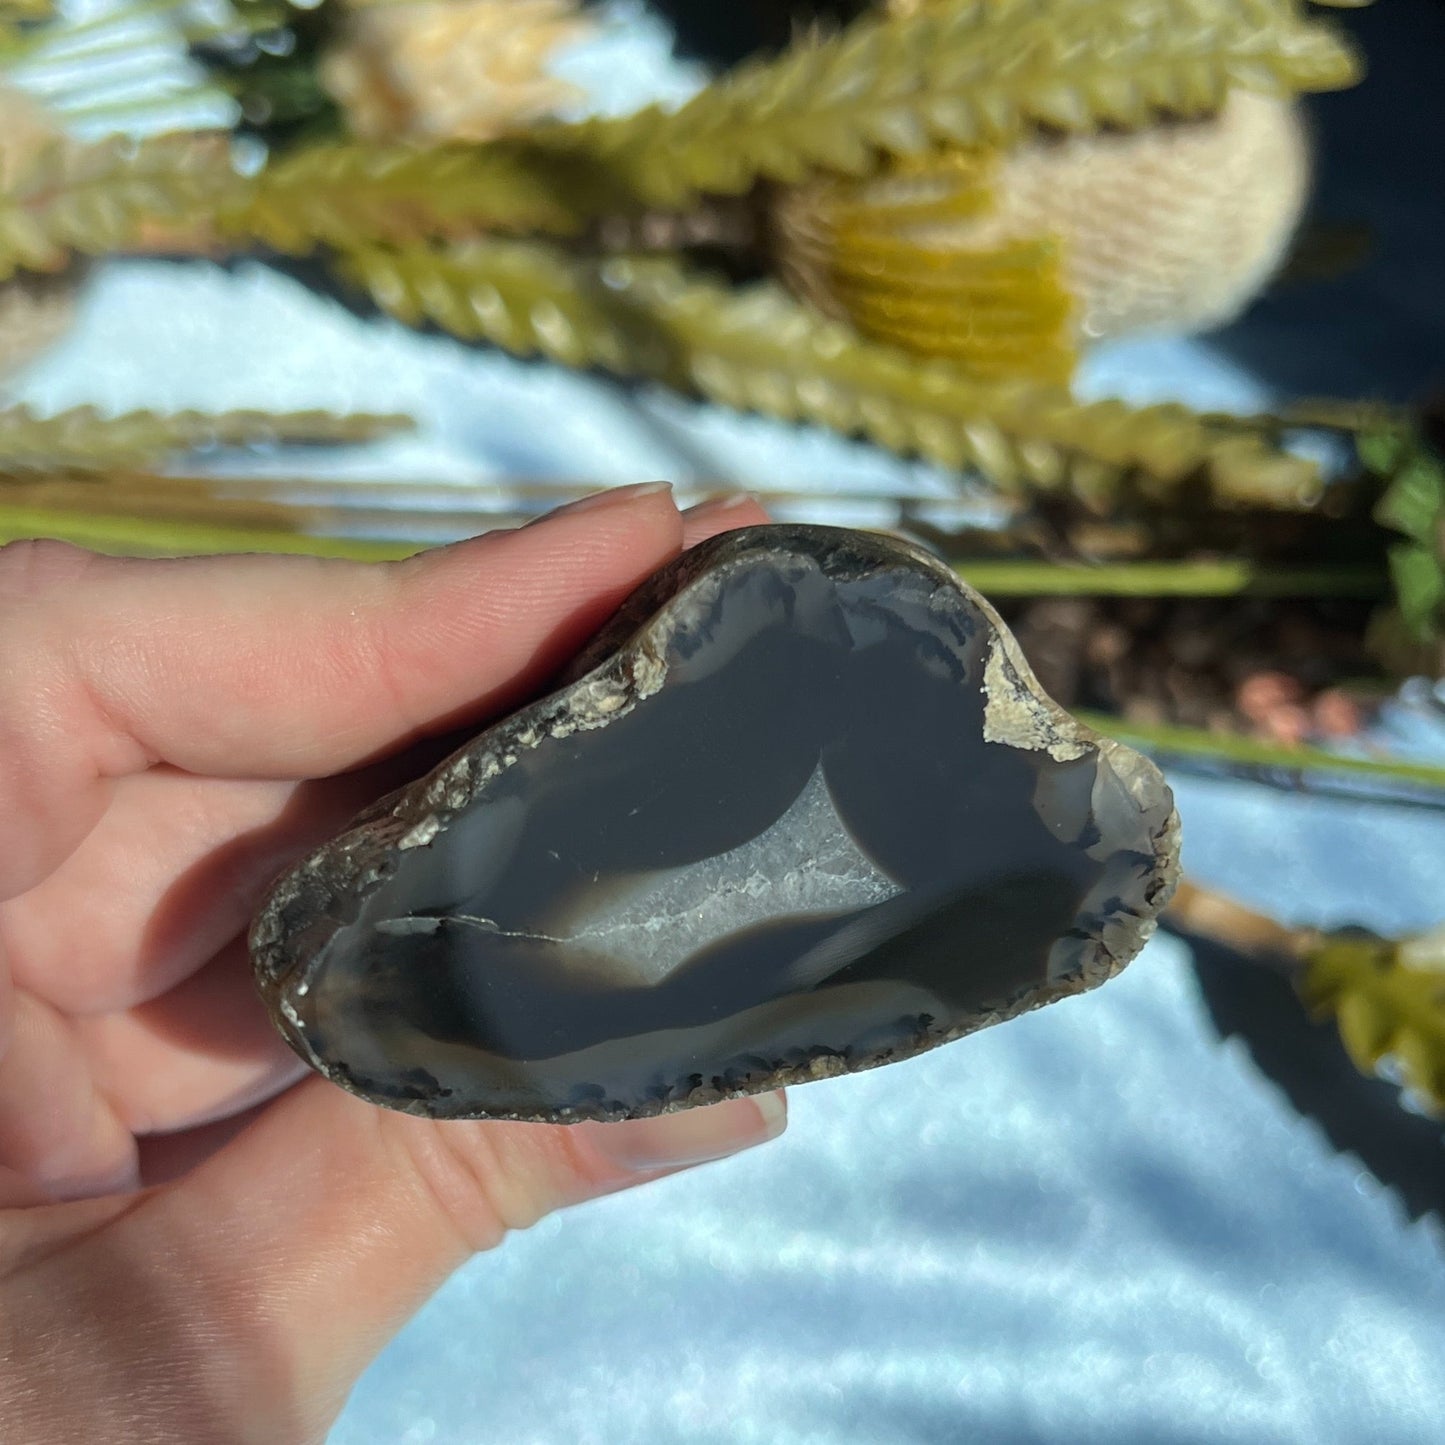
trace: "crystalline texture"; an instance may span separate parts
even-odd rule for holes
[[[1169,795],[1153,766],[1118,745],[1097,739],[1042,696],[991,608],[927,555],[895,541],[830,528],[764,527],[727,534],[691,552],[644,587],[555,693],[488,730],[426,778],[384,802],[280,882],[252,931],[258,978],[283,1034],[315,1067],[368,1099],[438,1117],[609,1118],[643,1114],[889,1061],[1099,982],[1124,965],[1147,936],[1174,880],[1178,830]]]

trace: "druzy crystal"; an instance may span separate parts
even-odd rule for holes
[[[829,527],[765,526],[724,534],[689,552],[646,584],[550,694],[486,730],[429,775],[379,804],[278,882],[252,930],[259,985],[285,1038],[319,1071],[373,1102],[438,1117],[500,1117],[560,1121],[642,1115],[896,1060],[1102,981],[1125,965],[1151,931],[1176,877],[1177,823],[1168,789],[1147,760],[1091,733],[1044,697],[992,608],[928,554],[899,541]]]

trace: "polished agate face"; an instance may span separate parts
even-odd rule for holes
[[[612,1118],[647,1114],[891,1061],[1103,980],[1137,952],[1173,882],[1178,837],[1169,793],[1149,763],[1090,734],[1040,694],[992,609],[926,554],[899,542],[837,529],[775,526],[725,534],[688,554],[641,590],[556,692],[501,722],[306,861],[278,885],[252,933],[259,981],[283,1034],[332,1079],[376,1102],[440,1117]]]

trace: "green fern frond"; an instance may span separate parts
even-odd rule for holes
[[[289,253],[303,254],[321,245],[344,246],[459,237],[491,230],[575,233],[590,215],[606,208],[597,184],[578,162],[505,145],[416,147],[324,144],[297,150],[248,178],[233,170],[225,137],[175,134],[141,142],[119,137],[88,145],[58,140],[35,157],[19,183],[0,195],[0,281],[21,269],[48,271],[61,269],[75,252],[94,255],[150,244],[204,252],[224,241],[255,240]]]
[[[1362,461],[1385,484],[1373,517],[1405,539],[1390,548],[1389,557],[1399,621],[1406,635],[1417,644],[1431,645],[1445,641],[1445,460],[1411,424],[1376,427],[1360,436],[1357,446]]]
[[[288,253],[304,253],[320,243],[340,247],[460,237],[486,231],[573,233],[585,223],[579,205],[589,194],[588,180],[563,158],[529,155],[515,146],[375,146],[343,143],[315,145],[294,151],[264,168],[233,202],[221,208],[216,221],[223,232],[255,239]]]
[[[1363,1073],[1372,1073],[1387,1056],[1395,1060],[1408,1087],[1439,1111],[1445,1114],[1445,933],[1399,943],[1367,935],[1337,934],[1321,936],[1307,952],[1296,985],[1305,1003],[1317,1017],[1334,1016],[1349,1057]]]
[[[1232,85],[1278,95],[1348,87],[1361,74],[1357,54],[1333,28],[1307,17],[1292,0],[940,0],[906,16],[867,15],[833,38],[799,42],[780,58],[747,64],[706,88],[675,112],[653,106],[630,116],[546,128],[535,139],[551,150],[588,154],[643,205],[681,206],[700,193],[741,194],[760,180],[794,183],[817,171],[856,175],[872,170],[880,155],[913,156],[940,144],[1008,146],[1036,128],[1073,132],[1144,125],[1161,116],[1200,116],[1215,111]]]
[[[142,410],[108,416],[89,406],[41,416],[22,406],[0,409],[0,477],[30,477],[37,473],[91,473],[158,462],[169,454],[209,448],[285,443],[324,444],[362,442],[409,428],[411,419],[394,415],[338,415],[323,411],[276,413],[240,410],[215,414],[187,411],[165,414]]]
[[[1119,402],[1078,403],[1061,387],[971,381],[946,362],[920,359],[861,338],[767,283],[739,290],[691,276],[670,258],[583,260],[538,243],[490,241],[455,247],[369,248],[346,257],[341,268],[385,310],[410,326],[429,322],[463,339],[489,342],[520,355],[542,355],[570,366],[597,366],[624,376],[648,378],[728,406],[825,426],[957,468],[971,467],[1007,492],[1063,491],[1106,506],[1124,486],[1166,493],[1187,479],[1206,476],[1221,498],[1293,507],[1319,484],[1313,463],[1279,452],[1252,433],[1231,434],[1174,404],[1133,409]]]
[[[35,156],[17,183],[0,193],[0,281],[20,270],[52,271],[64,267],[74,252],[98,255],[141,243],[149,226],[192,223],[205,217],[222,195],[240,181],[229,165],[225,143],[221,138],[173,135],[140,142],[118,136],[89,146],[58,140]]]
[[[884,154],[916,155],[942,142],[1003,145],[1037,125],[1069,130],[1145,123],[1161,114],[1199,114],[1213,109],[1232,83],[1286,92],[1348,83],[1354,74],[1351,54],[1326,28],[1303,19],[1290,0],[1103,0],[982,0],[947,0],[910,18],[868,17],[832,40],[798,43],[781,60],[744,67],[672,113],[653,107],[626,118],[541,127],[524,139],[427,150],[330,144],[299,151],[247,179],[234,173],[221,137],[171,135],[139,143],[119,136],[91,146],[57,140],[0,199],[0,280],[20,269],[59,270],[73,253],[100,254],[140,243],[167,227],[195,228],[201,246],[219,234],[257,239],[285,251],[454,238],[482,230],[576,232],[590,219],[636,207],[680,205],[701,192],[743,193],[761,179],[794,181],[818,170],[859,174]]]

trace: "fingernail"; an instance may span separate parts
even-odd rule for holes
[[[597,1149],[616,1167],[636,1172],[676,1169],[724,1158],[777,1137],[787,1126],[787,1109],[783,1094],[777,1091],[641,1120],[631,1120],[599,1127],[594,1136]]]
[[[589,494],[552,510],[526,524],[530,526],[548,522],[558,518],[630,503],[645,497],[672,493],[672,483],[665,481],[654,481],[611,488]]]
[[[736,491],[711,497],[684,510],[683,516],[693,518],[704,516],[722,515],[753,505],[761,505],[760,499],[754,491]]]

